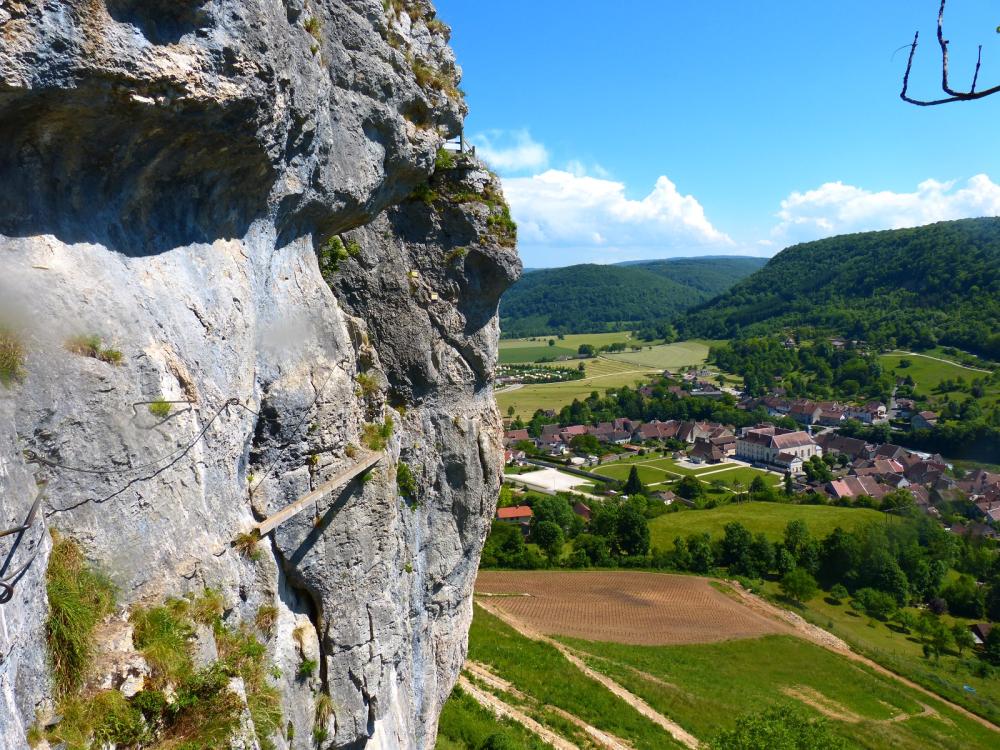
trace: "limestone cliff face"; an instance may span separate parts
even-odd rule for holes
[[[90,560],[118,584],[122,606],[215,587],[225,594],[227,622],[250,621],[261,604],[278,606],[277,632],[267,645],[295,740],[274,736],[277,747],[312,747],[317,694],[333,698],[324,747],[430,747],[438,715],[464,657],[474,575],[501,479],[500,421],[492,395],[499,295],[520,273],[495,179],[468,156],[436,174],[417,200],[407,198],[431,176],[439,144],[459,131],[463,114],[452,53],[428,3],[372,0],[7,0],[0,10],[0,324],[16,333],[26,353],[21,381],[0,387],[0,526],[16,526],[40,493],[42,516],[15,548],[10,571],[37,554],[0,610],[0,747],[25,747],[25,731],[52,702],[44,646],[45,574],[51,528],[79,541]],[[371,481],[350,483],[283,525],[261,543],[262,560],[250,561],[231,546],[238,535],[355,462],[367,430],[390,421],[394,429]],[[123,355],[118,365],[69,351],[68,338],[93,334]],[[294,678],[302,650],[316,656],[321,668],[307,680]],[[416,479],[416,491],[399,492],[396,473],[403,462]],[[168,416],[153,416],[148,401],[175,401]],[[351,249],[337,264],[329,256],[340,247]]]

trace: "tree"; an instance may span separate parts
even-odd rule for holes
[[[911,612],[905,609],[901,609],[896,612],[895,618],[896,622],[908,633],[912,631],[916,625],[917,619]]]
[[[587,344],[581,344],[578,348],[578,354],[583,357],[593,357],[595,354],[595,350],[593,345]]]
[[[810,542],[812,538],[805,522],[801,520],[792,520],[787,523],[784,532],[784,545],[798,561],[800,557],[802,549]]]
[[[784,595],[797,602],[804,603],[815,596],[817,589],[817,585],[815,579],[806,571],[801,568],[794,568],[786,574],[781,580],[779,585]]]
[[[954,102],[980,99],[1000,92],[1000,85],[990,88],[976,91],[982,59],[982,45],[979,46],[979,52],[970,87],[967,91],[956,90],[951,85],[949,77],[949,42],[944,36],[944,19],[946,7],[946,0],[941,0],[937,26],[937,38],[941,52],[942,90],[946,96],[935,100],[915,99],[909,95],[909,80],[919,41],[919,31],[915,33],[911,46],[900,94],[900,98],[906,102],[920,106],[935,106]]]
[[[984,610],[983,593],[973,577],[964,573],[942,589],[941,594],[948,604],[948,611],[954,615],[975,619],[982,618]]]
[[[574,552],[581,552],[585,554],[591,565],[605,567],[610,566],[612,562],[608,540],[602,536],[586,533],[582,533],[576,537],[573,543],[574,548]]]
[[[863,588],[855,592],[854,598],[860,605],[860,609],[873,618],[884,621],[890,618],[897,610],[896,601],[892,595],[885,592],[870,588]]]
[[[678,482],[676,486],[676,491],[679,496],[689,500],[696,500],[704,496],[704,488],[701,482],[693,476],[684,476]]]
[[[839,603],[845,600],[849,597],[849,593],[845,586],[839,583],[830,588],[830,597]]]
[[[837,526],[823,541],[820,548],[819,580],[826,586],[831,586],[836,583],[841,582],[852,588],[858,574],[858,569],[861,559],[861,550],[859,540],[853,535]]]
[[[582,435],[576,435],[571,439],[570,444],[571,449],[576,453],[599,454],[601,450],[599,441],[593,434],[584,434]]]
[[[747,574],[756,577],[761,577],[767,574],[775,565],[775,557],[774,546],[761,531],[754,536],[750,549],[749,557],[746,562]]]
[[[553,347],[556,345],[556,341],[553,339],[549,339],[547,343],[547,344],[549,347]]]
[[[984,643],[983,650],[983,656],[987,661],[995,666],[1000,666],[1000,627],[994,627],[987,636]]]
[[[778,545],[775,550],[775,562],[774,566],[779,576],[783,576],[796,567],[796,562],[794,556],[782,545]]]
[[[555,523],[551,521],[543,521],[534,525],[532,532],[532,539],[548,556],[553,561],[557,560],[561,554],[564,542],[564,535],[562,529]]]
[[[617,546],[625,554],[632,556],[645,555],[649,549],[650,534],[646,517],[634,506],[630,504],[624,506],[619,513],[617,528]]]
[[[706,573],[710,571],[714,564],[714,555],[710,535],[705,533],[688,536],[686,544],[690,561],[689,568],[692,572]]]
[[[550,522],[554,524],[566,535],[573,527],[576,516],[568,502],[563,497],[543,496],[532,496],[531,500],[532,512],[532,534],[538,525],[544,522]]]
[[[1000,575],[995,575],[988,586],[985,598],[985,604],[986,616],[991,620],[995,622],[1000,621]]]
[[[952,627],[951,632],[954,643],[959,652],[959,656],[961,657],[965,649],[972,649],[975,645],[975,641],[971,632],[968,627],[961,623],[955,623]]]
[[[753,539],[751,532],[740,523],[733,521],[724,526],[724,535],[721,546],[722,552],[722,563],[729,566],[733,573],[753,575],[748,569],[750,565],[749,561]]]
[[[634,495],[645,494],[645,489],[639,477],[638,469],[634,464],[630,470],[627,480],[622,490],[623,494],[630,495]]]
[[[720,732],[710,743],[710,750],[748,750],[752,749],[783,750],[846,750],[846,742],[831,731],[826,721],[821,719],[810,719],[789,706],[777,706],[756,714],[746,715],[738,719],[734,728]]]

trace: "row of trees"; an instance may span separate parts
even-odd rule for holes
[[[677,383],[663,377],[652,383],[650,395],[644,395],[637,389],[626,386],[607,390],[603,396],[595,390],[584,400],[577,399],[562,408],[556,416],[550,416],[538,409],[527,423],[517,418],[511,424],[512,429],[526,428],[533,437],[541,436],[542,427],[548,424],[572,425],[605,422],[624,417],[638,421],[660,420],[709,421],[740,427],[749,426],[768,421],[785,427],[796,428],[798,424],[787,418],[771,418],[763,407],[749,411],[736,408],[736,399],[729,395],[714,399],[689,397],[683,398],[667,389]]]

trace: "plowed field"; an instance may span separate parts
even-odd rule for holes
[[[501,595],[489,598],[490,605],[501,609],[535,630],[548,635],[561,635],[589,640],[642,645],[664,645],[706,643],[790,632],[791,627],[755,611],[715,589],[706,580],[694,577],[633,572],[523,572],[479,571],[475,593]]]

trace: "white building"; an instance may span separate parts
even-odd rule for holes
[[[768,426],[749,428],[736,441],[736,456],[752,463],[761,463],[779,467],[799,474],[802,470],[802,464],[813,456],[822,455],[822,449],[806,431],[794,431]]]

